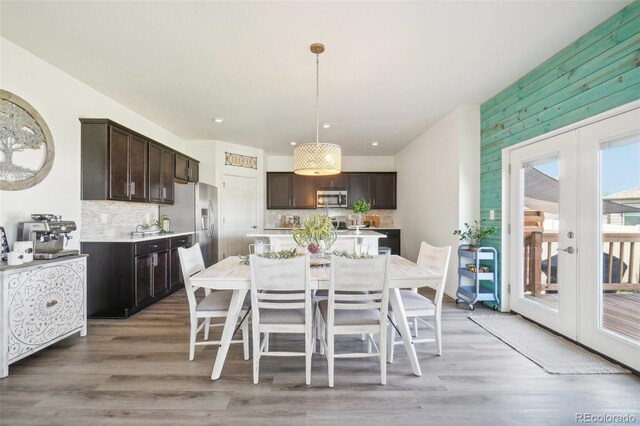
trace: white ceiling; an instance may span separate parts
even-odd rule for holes
[[[321,129],[321,141],[342,144],[344,155],[388,155],[396,153],[446,113],[460,104],[481,104],[626,5],[630,1],[468,2],[184,2],[115,2],[1,1],[1,35],[183,138],[188,139],[215,139],[263,148],[270,154],[286,155],[292,152],[289,141],[315,142],[315,56],[307,49],[312,42],[323,42],[328,50],[320,56],[320,121],[332,123],[331,129]],[[212,117],[225,117],[224,124],[213,124]],[[373,140],[381,142],[377,149],[370,146]]]

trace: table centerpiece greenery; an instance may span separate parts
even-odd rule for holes
[[[329,249],[335,241],[337,237],[336,232],[329,216],[318,214],[314,214],[306,218],[301,228],[293,229],[292,236],[298,246],[306,247],[309,252],[313,254],[317,254]]]

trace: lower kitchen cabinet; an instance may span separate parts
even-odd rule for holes
[[[387,235],[387,237],[379,240],[379,247],[389,247],[391,250],[391,254],[396,255],[401,255],[401,249],[400,251],[401,243],[401,229],[371,229],[377,232]]]
[[[181,278],[177,248],[191,245],[193,236],[185,235],[138,242],[81,242],[81,251],[89,255],[87,263],[87,318],[126,318],[150,305],[181,287],[183,283]]]

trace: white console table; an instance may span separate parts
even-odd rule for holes
[[[86,300],[86,255],[78,255],[51,260],[35,261],[23,265],[15,266],[0,265],[0,362],[0,378],[7,377],[9,365],[77,332],[86,337],[87,329]]]

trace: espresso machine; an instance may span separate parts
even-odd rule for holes
[[[19,222],[18,227],[18,237],[19,241],[33,241],[34,245],[34,260],[40,260],[51,259],[79,254],[79,250],[64,250],[68,240],[73,238],[69,233],[77,229],[75,221],[63,221],[61,216],[49,214],[32,214],[32,221]]]

